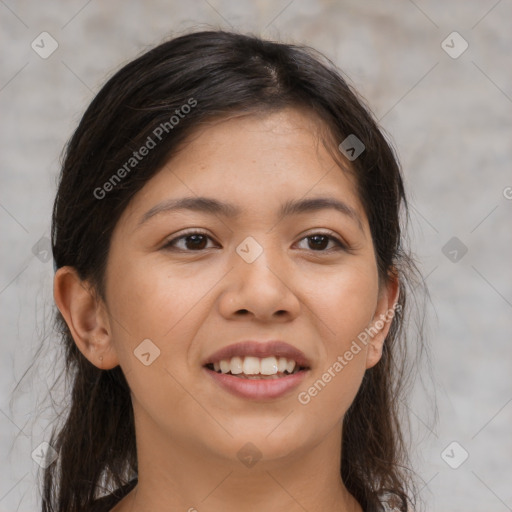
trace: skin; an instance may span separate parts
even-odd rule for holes
[[[389,321],[307,405],[301,405],[296,395],[307,389],[343,354],[362,331],[393,307],[398,297],[398,283],[393,279],[380,283],[368,221],[351,175],[336,164],[316,135],[320,124],[308,114],[295,110],[285,110],[267,115],[232,118],[203,127],[134,197],[113,231],[106,273],[106,301],[98,299],[87,282],[81,282],[70,266],[57,270],[53,294],[77,345],[86,358],[100,368],[110,369],[120,364],[130,386],[135,417],[139,468],[139,484],[112,511],[222,511],[284,510],[291,511],[362,511],[361,507],[345,488],[340,478],[341,421],[358,390],[365,370],[379,363]],[[259,402],[238,398],[221,389],[205,372],[200,361],[220,348],[247,339],[263,340],[282,339],[303,351],[313,364],[306,380],[295,390],[280,398]],[[161,213],[139,226],[142,215],[164,199],[206,195],[243,209],[238,219],[187,210]],[[360,217],[361,226],[350,216],[328,209],[279,218],[276,212],[284,201],[322,196],[333,197],[351,206]],[[147,337],[160,349],[160,356],[146,367],[133,352]],[[235,250],[250,235],[264,249],[252,264],[243,260]],[[206,231],[209,237],[197,246],[190,238],[175,242],[175,251],[164,247],[165,243],[181,235],[188,227]],[[261,452],[261,459],[251,467],[244,466],[236,455],[250,441]],[[318,233],[332,235],[349,245],[349,251],[337,247],[331,239],[324,240],[319,249],[308,237]]]

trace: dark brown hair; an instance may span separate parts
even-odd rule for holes
[[[274,112],[287,107],[304,109],[321,120],[329,139],[329,147],[346,172],[348,161],[337,146],[352,134],[364,144],[364,151],[348,166],[357,179],[359,195],[369,221],[380,277],[384,280],[393,272],[400,280],[400,300],[378,364],[366,371],[359,392],[344,418],[343,428],[341,476],[347,488],[365,509],[378,504],[379,495],[386,492],[395,497],[398,510],[406,511],[414,498],[403,428],[400,405],[406,380],[406,338],[404,324],[408,291],[422,283],[412,257],[403,245],[404,237],[401,215],[408,210],[398,161],[366,105],[330,60],[308,46],[265,41],[257,36],[217,30],[186,33],[155,47],[121,68],[102,88],[87,109],[66,148],[52,219],[52,248],[56,267],[73,266],[81,279],[88,281],[100,298],[104,298],[104,276],[112,231],[131,199],[176,151],[202,122],[232,116]],[[138,472],[134,423],[129,388],[120,366],[104,371],[91,364],[78,349],[59,310],[55,310],[55,323],[64,345],[66,373],[71,384],[70,403],[61,426],[54,428],[50,443],[58,453],[58,459],[44,471],[42,512],[87,512],[95,498],[124,485]],[[153,149],[123,172],[118,170],[154,135],[158,126],[164,132]]]

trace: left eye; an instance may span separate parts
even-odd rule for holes
[[[186,252],[206,250],[207,239],[212,240],[210,236],[199,231],[193,231],[175,238],[166,243],[163,248],[171,250],[177,248]],[[339,239],[331,235],[320,233],[315,233],[300,240],[309,240],[308,244],[313,251],[318,252],[329,252],[332,250],[338,250],[347,248]],[[328,250],[324,250],[330,241],[334,242],[334,247],[332,247]],[[177,243],[183,240],[186,247],[178,247]]]
[[[315,247],[314,251],[327,252],[334,250],[345,249],[345,245],[337,238],[331,235],[320,233],[316,233],[305,237],[301,240],[310,240],[309,245]],[[325,251],[325,245],[329,243],[329,240],[333,242],[335,247],[331,247],[329,251]]]

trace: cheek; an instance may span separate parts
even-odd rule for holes
[[[143,265],[142,262],[136,263],[124,262],[123,266],[111,274],[111,285],[108,298],[112,315],[125,329],[133,338],[151,338],[162,341],[172,335],[193,304],[197,303],[205,293],[208,283],[204,280],[198,280],[192,276],[188,276],[178,270],[171,273],[162,265]]]
[[[169,421],[167,411],[181,409],[188,404],[186,395],[181,384],[188,371],[186,361],[188,346],[183,340],[191,308],[204,294],[191,285],[188,277],[189,287],[183,287],[184,276],[175,275],[171,276],[162,267],[139,265],[125,261],[110,274],[111,285],[107,294],[109,305],[113,343],[132,395],[133,400],[138,403],[138,414],[158,418],[163,424]]]
[[[318,415],[338,419],[345,413],[355,397],[366,369],[366,359],[367,347],[361,340],[361,335],[372,319],[377,304],[378,284],[376,269],[370,265],[342,269],[325,282],[322,288],[309,296],[309,304],[314,307],[314,312],[319,320],[317,324],[323,338],[320,366],[309,381],[300,391],[298,402],[309,409],[308,414]]]
[[[325,334],[324,345],[325,350],[332,355],[347,348],[353,339],[367,327],[373,316],[377,305],[378,291],[378,277],[376,267],[370,263],[365,265],[358,262],[352,265],[348,265],[317,282],[315,287],[308,286],[308,304],[318,316],[321,321],[322,329]]]
[[[112,337],[124,374],[132,373],[132,379],[141,380],[141,384],[155,382],[162,377],[167,382],[170,378],[169,373],[155,372],[158,368],[171,371],[178,379],[183,380],[190,370],[186,364],[189,359],[190,342],[204,319],[201,315],[209,300],[208,291],[212,290],[219,279],[219,275],[205,274],[198,278],[197,273],[185,268],[171,271],[164,264],[144,265],[140,262],[123,261],[118,266],[112,265],[112,271],[109,275],[111,285],[107,290],[107,299],[110,306]],[[145,359],[154,360],[149,367],[155,370],[148,372],[139,356],[150,353]],[[134,392],[138,386],[134,381]]]

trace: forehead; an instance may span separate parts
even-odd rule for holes
[[[288,109],[269,114],[244,116],[218,120],[204,124],[191,135],[180,149],[144,187],[134,198],[126,214],[131,217],[139,216],[162,200],[196,196],[206,196],[237,205],[239,213],[249,215],[262,215],[271,210],[282,212],[282,204],[287,201],[310,197],[328,196],[343,200],[364,218],[364,213],[357,196],[354,175],[348,164],[343,164],[341,156],[335,160],[324,144],[328,144],[329,134],[319,119],[302,111]]]

